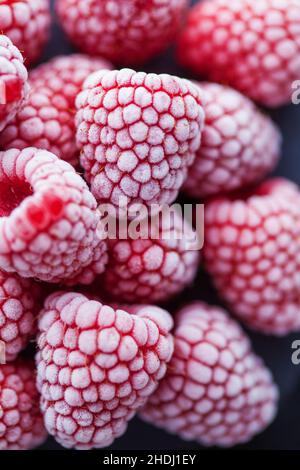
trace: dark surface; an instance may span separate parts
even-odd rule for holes
[[[300,334],[291,335],[281,339],[256,334],[249,332],[255,351],[262,356],[274,375],[275,380],[279,386],[281,398],[278,416],[274,422],[266,431],[255,438],[248,445],[236,447],[240,449],[278,449],[295,450],[300,449],[300,435],[298,427],[300,420],[300,366],[293,365],[291,361],[291,345],[294,339],[300,339]],[[273,118],[281,128],[284,138],[282,159],[275,173],[288,178],[300,184],[300,162],[299,158],[300,138],[300,105],[292,105],[270,112]],[[201,447],[193,443],[187,443],[181,440],[142,422],[136,418],[129,425],[127,433],[116,441],[108,450],[161,450],[198,449]],[[220,303],[210,285],[206,273],[200,272],[194,286],[188,290],[182,295],[177,304],[191,299],[202,299],[214,303]],[[42,61],[46,61],[55,55],[71,53],[72,49],[54,18],[52,35],[51,40],[46,49]],[[175,63],[173,51],[170,50],[142,68],[147,71],[172,73],[189,78],[188,72],[180,69]],[[62,449],[54,440],[50,439],[41,449]],[[172,307],[177,307],[175,302]]]

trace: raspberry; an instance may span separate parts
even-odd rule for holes
[[[204,0],[193,8],[190,12],[187,24],[179,41],[179,49],[178,53],[180,62],[190,68],[196,73],[205,76],[211,80],[225,83],[239,90],[251,98],[266,106],[274,107],[291,102],[291,84],[300,77],[300,4],[299,0],[234,0],[230,2],[226,0]]]
[[[35,320],[40,307],[41,289],[37,283],[30,279],[24,279],[15,274],[10,274],[0,271],[0,339],[5,345],[5,356],[6,361],[11,361],[15,360],[19,352],[26,347],[30,339],[33,338],[35,330]]]
[[[8,123],[8,122],[12,120],[21,106],[23,102],[27,97],[29,90],[27,80],[28,76],[27,71],[23,63],[23,58],[20,52],[13,44],[8,37],[0,34],[0,133]],[[1,4],[0,6],[0,13],[1,11]]]
[[[201,198],[234,190],[244,187],[261,179],[275,167],[280,155],[281,135],[279,130],[267,116],[262,114],[251,101],[233,89],[212,83],[201,83],[201,88],[205,93],[206,103],[204,107],[206,116],[201,147],[197,154],[195,162],[189,170],[188,177],[183,188],[185,192],[192,197]]]
[[[100,217],[96,211],[96,202],[86,184],[70,165],[49,152],[32,148],[21,151],[13,149],[0,153],[0,182],[1,186],[0,203],[0,268],[9,272],[15,272],[24,277],[33,277],[50,282],[59,282],[83,276],[91,264],[98,260],[96,267],[102,272],[106,261],[106,244],[96,230]],[[103,262],[99,262],[99,252],[102,252]]]
[[[103,59],[91,57],[81,54],[73,54],[66,56],[57,56],[48,62],[37,67],[30,72],[30,79],[35,87],[49,87],[53,92],[58,94],[63,93],[64,97],[68,100],[68,104],[72,111],[72,113],[75,109],[75,100],[77,95],[81,90],[83,83],[89,75],[101,69],[112,69],[112,64]]]
[[[125,64],[134,64],[143,63],[165,49],[175,36],[179,28],[188,4],[188,0],[147,0],[147,2],[139,0],[91,0],[57,0],[57,12],[64,30],[72,42],[83,51],[89,54],[103,56],[114,62]]]
[[[194,233],[188,223],[179,216],[175,216],[170,222],[165,219],[157,226],[158,236],[152,239],[134,239],[129,237],[115,240],[109,238],[108,245],[109,261],[103,276],[103,287],[107,294],[116,301],[123,301],[132,303],[155,302],[168,300],[175,295],[180,293],[183,289],[191,284],[195,278],[200,259],[199,251],[193,250],[191,242]]]
[[[79,153],[76,146],[74,117],[75,111],[75,99],[84,81],[91,73],[103,68],[111,68],[107,62],[99,59],[92,59],[82,55],[75,54],[70,56],[62,56],[54,59],[49,62],[38,67],[30,74],[30,82],[32,90],[28,101],[0,136],[0,146],[4,149],[16,148],[21,149],[32,146],[50,151],[75,166],[79,164]]]
[[[271,179],[253,190],[239,196],[218,198],[211,201],[206,205],[205,222],[206,228],[204,250],[205,263],[217,289],[236,315],[252,328],[268,334],[282,335],[300,329],[300,194],[298,188],[287,180]]]
[[[38,404],[39,397],[36,389],[34,365],[30,362],[19,361],[6,365],[0,365],[0,450],[24,450],[31,449],[40,445],[46,440],[46,433]]]
[[[118,207],[122,205],[124,198],[130,207],[136,203],[153,204],[170,203],[175,200],[186,176],[188,167],[192,164],[200,144],[204,115],[201,90],[188,81],[167,75],[148,74],[141,72],[137,73],[128,68],[120,71],[101,71],[91,76],[86,80],[83,92],[77,96],[77,142],[81,150],[81,163],[86,172],[86,177],[91,184],[93,193],[98,201],[103,203],[108,202]]]
[[[166,375],[141,412],[141,416],[148,422],[188,440],[195,440],[204,445],[232,446],[249,440],[269,425],[275,416],[277,404],[277,388],[270,373],[259,358],[252,351],[248,338],[236,323],[222,310],[216,307],[212,307],[200,302],[195,302],[184,307],[175,318],[175,350]]]
[[[50,11],[49,0],[1,0],[0,5],[0,30],[12,40],[17,47],[21,50],[27,65],[30,65],[40,57],[44,46],[49,37],[50,21],[51,20]]]
[[[98,448],[109,446],[114,440],[125,432],[128,422],[146,401],[164,375],[173,351],[173,339],[169,332],[173,325],[170,315],[165,311],[153,306],[136,307],[133,314],[104,305],[81,294],[58,292],[47,298],[39,323],[40,333],[38,341],[40,350],[37,357],[38,369],[38,385],[42,396],[41,405],[47,430],[64,447],[82,449]]]

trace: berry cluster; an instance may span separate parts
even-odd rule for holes
[[[198,300],[177,309],[173,319],[170,313],[183,290],[197,285],[196,276],[201,262],[231,313],[248,326],[265,334],[281,335],[300,330],[300,190],[294,183],[282,178],[264,179],[273,171],[280,157],[282,136],[278,127],[251,99],[271,107],[288,102],[291,82],[300,76],[300,0],[205,0],[191,9],[178,41],[178,59],[196,73],[220,83],[198,82],[166,74],[137,72],[129,68],[114,70],[111,62],[124,65],[141,64],[163,50],[178,33],[188,7],[187,0],[57,0],[57,15],[70,40],[88,55],[58,56],[28,72],[24,66],[36,61],[48,36],[50,17],[48,0],[0,1],[0,67],[0,450],[31,449],[41,444],[49,433],[64,447],[84,450],[109,446],[126,431],[128,423],[138,413],[146,422],[203,445],[233,446],[248,441],[271,423],[277,412],[278,391],[269,370],[251,348],[250,341],[237,322],[227,312]],[[204,221],[198,204],[191,212],[191,222],[178,207],[185,195],[205,204]],[[31,341],[37,339],[36,365],[21,356]]]

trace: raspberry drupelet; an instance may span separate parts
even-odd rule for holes
[[[28,79],[28,74],[24,64],[22,55],[7,36],[0,35],[0,134],[7,124],[12,120],[27,97],[29,92]],[[1,4],[0,6],[0,13],[1,11]]]
[[[268,107],[274,107],[290,103],[292,92],[292,83],[300,77],[300,4],[299,0],[234,0],[229,2],[225,0],[204,0],[198,4],[190,11],[187,23],[179,40],[179,49],[178,54],[180,62],[190,68],[197,74],[208,79],[230,85],[256,101]]]
[[[38,372],[37,381],[41,396],[41,406],[47,431],[64,447],[84,450],[109,446],[114,440],[126,431],[127,423],[144,404],[166,372],[167,366],[173,352],[173,339],[170,333],[173,323],[171,316],[165,311],[157,307],[147,306],[135,308],[133,314],[120,309],[115,309],[77,293],[56,292],[47,298],[39,323],[40,333],[38,341],[39,351],[37,356]]]
[[[201,90],[189,81],[168,75],[148,74],[127,69],[116,71],[101,71],[91,75],[85,82],[83,91],[77,96],[77,143],[81,151],[80,161],[85,171],[86,178],[91,184],[91,190],[98,201],[120,207],[126,201],[129,208],[134,204],[168,204],[174,201],[186,177],[188,168],[194,161],[196,152],[200,145],[204,116]]]
[[[186,305],[175,316],[174,353],[166,375],[141,412],[141,417],[148,422],[174,434],[178,434],[182,439],[198,441],[201,445],[229,447],[248,441],[256,434],[264,430],[272,421],[276,413],[278,392],[270,373],[261,360],[252,351],[248,338],[238,325],[223,310],[198,302]]]
[[[49,37],[51,16],[50,13],[50,5],[49,0],[1,0],[0,5],[0,30],[11,39],[16,46],[20,49],[28,67],[40,57],[43,48]]]
[[[83,51],[89,54],[102,56],[118,64],[130,65],[143,63],[164,50],[172,41],[179,29],[184,18],[189,0],[149,0],[145,1],[137,0],[82,0],[57,0],[56,8],[61,24],[70,40]]]
[[[34,364],[28,361],[17,361],[13,363],[5,365],[0,365],[0,450],[30,450],[40,445],[46,440],[47,434],[43,424],[43,419],[39,407],[39,395],[36,386],[36,377]]]
[[[206,205],[205,218],[205,242],[203,251],[206,267],[220,295],[226,300],[232,311],[236,315],[250,327],[266,334],[283,335],[300,329],[300,194],[296,185],[284,179],[271,179],[244,194],[215,198]]]
[[[77,168],[79,162],[79,154],[76,144],[74,119],[75,115],[75,100],[85,79],[92,73],[103,68],[110,69],[110,65],[107,61],[91,58],[83,55],[76,54],[68,56],[59,56],[33,70],[29,75],[31,90],[28,101],[9,124],[0,136],[0,146],[4,149],[34,147],[50,151]]]
[[[36,331],[36,320],[41,305],[42,289],[38,283],[31,279],[24,279],[15,274],[0,271],[0,342],[2,341],[5,346],[5,361],[11,361],[15,360],[20,351],[25,348],[33,337]]]
[[[273,170],[279,159],[282,139],[280,131],[267,115],[263,114],[250,100],[235,90],[225,86],[212,83],[199,83],[205,94],[205,124],[202,135],[202,142],[194,163],[189,170],[188,175],[182,190],[191,197],[200,198],[236,190],[257,182]]]
[[[62,161],[50,152],[33,148],[28,148],[21,151],[13,149],[0,153],[0,182],[1,186],[0,203],[0,268],[8,272],[15,272],[24,277],[32,277],[49,282],[80,282],[86,279],[86,271],[90,279],[90,266],[100,274],[103,270],[107,259],[106,244],[101,238],[101,234],[98,229],[99,217],[96,201],[84,181],[67,162]]]
[[[118,239],[108,239],[108,250],[109,260],[105,272],[98,283],[108,296],[116,302],[120,301],[132,303],[155,302],[167,301],[178,294],[193,283],[200,261],[200,248],[195,245],[197,235],[187,221],[185,221],[180,215],[176,215],[170,219],[164,215],[158,220],[155,229],[156,233],[155,237],[141,238],[128,237],[123,240],[123,235]]]

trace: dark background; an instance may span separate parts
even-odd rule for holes
[[[249,444],[235,447],[239,449],[271,449],[300,450],[300,366],[293,365],[291,361],[292,350],[291,345],[294,339],[300,339],[300,333],[282,338],[275,338],[249,332],[255,351],[264,358],[265,362],[269,366],[280,389],[280,402],[278,416],[272,425],[264,432],[253,439]],[[282,159],[275,173],[288,178],[300,184],[300,163],[299,158],[300,136],[300,105],[292,105],[270,112],[273,118],[281,128],[284,138]],[[153,451],[160,450],[198,449],[201,447],[194,443],[188,443],[144,423],[137,418],[129,423],[127,433],[116,441],[108,450],[149,450]],[[201,299],[214,303],[221,304],[211,286],[206,274],[201,271],[193,286],[189,289],[171,306],[171,311],[186,300]],[[172,48],[164,54],[145,66],[143,70],[162,73],[166,72],[192,79],[188,72],[179,68],[174,59],[174,52]],[[45,50],[42,62],[56,55],[69,53],[73,50],[61,30],[54,16],[51,39]],[[41,449],[63,449],[51,437]],[[50,0],[53,5],[55,0]],[[195,0],[190,3],[198,3]]]

